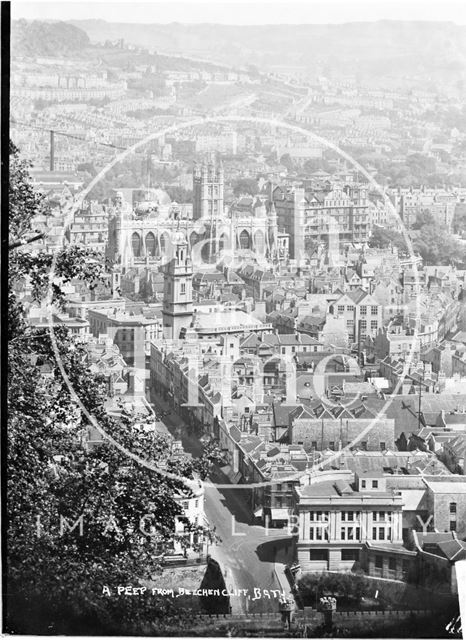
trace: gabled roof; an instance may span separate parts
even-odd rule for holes
[[[359,304],[367,295],[368,297],[368,293],[362,289],[356,289],[352,291],[351,291],[346,294],[355,304]]]
[[[289,426],[289,417],[291,413],[299,407],[299,405],[291,405],[279,404],[273,403],[274,426]]]
[[[261,341],[259,338],[256,333],[249,333],[240,343],[240,348],[250,348],[257,347],[258,343],[259,345]]]
[[[457,456],[466,456],[466,434],[460,434],[455,438],[444,444],[444,447],[447,447],[450,451],[454,452]]]

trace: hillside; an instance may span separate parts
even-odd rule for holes
[[[123,38],[126,42],[155,49],[160,53],[182,53],[187,56],[209,59],[213,62],[245,66],[254,64],[263,69],[281,65],[303,67],[330,76],[353,74],[369,78],[410,77],[420,80],[439,73],[466,73],[466,27],[446,22],[412,22],[382,21],[371,23],[355,23],[328,25],[288,25],[236,26],[212,24],[183,25],[178,23],[166,24],[134,24],[110,23],[100,20],[73,21],[73,24],[84,30],[94,43]]]
[[[19,20],[13,22],[11,32],[11,47],[14,56],[34,57],[39,56],[62,56],[73,55],[89,46],[90,40],[88,35],[81,29],[71,24],[63,22],[48,22]]]

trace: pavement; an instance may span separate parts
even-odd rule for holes
[[[252,519],[249,490],[235,487],[218,489],[216,483],[224,485],[230,482],[217,466],[209,478],[205,483],[205,514],[210,527],[214,529],[221,542],[209,546],[209,553],[220,565],[224,573],[225,583],[230,590],[247,590],[247,595],[243,594],[229,598],[233,613],[254,613],[279,612],[278,598],[270,594],[271,589],[278,590],[282,588],[285,562],[291,561],[292,545],[286,529],[269,529],[251,523]],[[198,438],[177,414],[172,412],[162,419],[170,432],[182,441],[184,449],[195,456],[202,455],[203,447]],[[169,403],[157,395],[153,404],[155,409],[166,411],[170,408]]]

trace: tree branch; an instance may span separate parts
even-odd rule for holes
[[[45,237],[45,233],[41,233],[28,239],[21,239],[9,245],[8,250],[10,251],[24,245],[32,243]]]

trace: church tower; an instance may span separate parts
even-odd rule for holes
[[[193,219],[196,220],[203,218],[209,220],[215,219],[224,215],[224,171],[221,162],[217,167],[212,160],[207,163],[203,163],[200,169],[196,163],[193,170]]]
[[[174,256],[164,268],[163,321],[163,334],[166,339],[179,339],[181,331],[190,327],[193,317],[192,279],[193,269],[187,241],[181,232],[177,232],[173,238]]]

